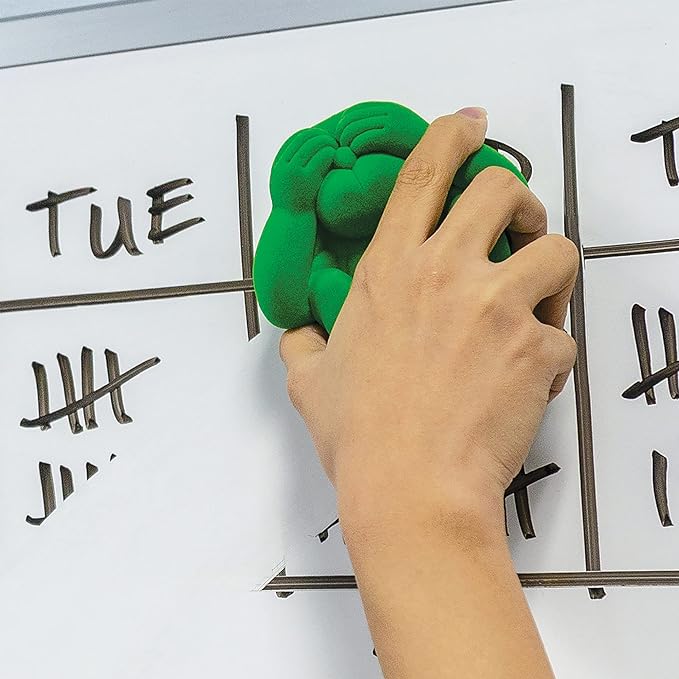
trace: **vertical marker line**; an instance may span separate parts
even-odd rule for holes
[[[249,116],[236,115],[237,170],[241,260],[243,277],[251,280],[253,269],[253,232],[250,170],[249,131]],[[244,296],[248,340],[253,339],[260,331],[258,307],[254,291],[245,291]]]
[[[596,495],[590,390],[587,361],[583,271],[584,265],[579,227],[575,133],[574,85],[562,84],[562,131],[564,186],[564,230],[566,237],[573,241],[580,252],[581,264],[570,305],[571,333],[577,344],[577,355],[574,371],[574,376],[578,441],[585,562],[587,571],[601,571]],[[589,588],[590,599],[599,599],[605,596],[603,588]]]
[[[649,377],[653,372],[651,364],[650,347],[647,329],[646,316],[646,309],[638,304],[634,304],[631,311],[631,318],[635,342],[642,381]],[[654,390],[652,386],[644,392],[647,405],[654,405],[656,401]]]

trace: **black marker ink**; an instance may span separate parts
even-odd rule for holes
[[[56,497],[51,465],[44,462],[39,462],[39,473],[44,512],[42,517],[36,518],[26,515],[26,522],[34,526],[40,526],[48,516],[52,514],[56,508]],[[64,501],[73,494],[75,489],[74,485],[72,472],[68,467],[61,465],[59,469],[62,491],[62,497]],[[85,463],[86,476],[88,480],[98,472],[98,467],[90,462]],[[114,459],[116,455],[112,454],[110,460]]]
[[[26,522],[35,526],[40,526],[44,521],[56,508],[56,499],[51,465],[43,462],[39,462],[39,473],[44,513],[42,517],[36,518],[26,515]]]
[[[278,591],[277,590],[276,595],[278,598],[285,599],[289,597],[293,594],[293,591]],[[281,571],[279,573],[277,577],[286,577],[286,569],[284,566]]]
[[[94,376],[93,353],[90,348],[83,346],[81,353],[81,384],[83,397],[89,396],[94,389]],[[86,429],[92,429],[97,428],[96,416],[94,402],[85,406],[83,410]],[[41,412],[40,415],[47,414]]]
[[[653,487],[655,502],[661,524],[665,528],[673,525],[669,513],[667,493],[667,458],[656,450],[652,450]]]
[[[677,173],[675,154],[674,135],[672,134],[665,134],[663,137],[663,152],[666,176],[671,187],[679,186],[679,177]]]
[[[48,190],[48,198],[30,204],[26,206],[26,211],[35,212],[44,209],[48,209],[48,223],[49,243],[51,255],[55,257],[61,254],[59,246],[58,231],[58,207],[61,203],[93,193],[97,190],[92,187],[87,187],[60,193],[56,193]]]
[[[46,371],[43,365],[37,362],[32,362],[32,368],[35,376],[37,395],[39,416],[42,417],[46,415],[49,411],[49,395]],[[50,429],[50,424],[46,423],[40,428],[44,430]]]
[[[62,489],[62,497],[65,501],[74,491],[74,487],[72,473],[70,469],[64,466],[59,466]]]
[[[592,428],[591,399],[588,374],[583,272],[580,266],[570,304],[571,333],[577,344],[577,356],[574,372],[581,494],[581,500],[586,570],[591,571],[601,570]],[[579,223],[575,130],[574,86],[562,83],[562,135],[564,186],[564,234],[582,251]],[[602,599],[605,595],[604,590],[598,587],[589,589],[590,599]]]
[[[659,586],[664,587],[679,586],[679,570],[629,571],[596,571],[545,572],[517,573],[522,588],[546,588],[587,587],[605,595],[601,588],[605,586]],[[355,575],[285,576],[274,576],[262,589],[262,591],[308,591],[331,590],[357,590]]]
[[[532,539],[536,537],[531,515],[530,505],[528,493],[528,488],[524,486],[515,490],[514,497],[515,507],[520,526],[524,539]],[[525,475],[525,468],[522,466],[518,476],[520,478]]]
[[[65,355],[58,353],[57,358],[60,370],[64,393],[65,401],[67,405],[75,402],[76,398],[75,390],[70,361]],[[68,412],[69,423],[73,434],[82,433],[82,427],[79,422],[77,411]]]
[[[127,424],[132,422],[132,418],[125,413],[122,395],[122,391],[119,387],[110,392],[111,402],[115,418],[121,424]],[[108,378],[110,382],[119,378],[120,372],[118,354],[108,349],[105,349],[105,354]]]
[[[679,117],[668,121],[662,121],[661,124],[631,136],[631,142],[644,143],[663,137],[663,156],[666,175],[669,184],[673,187],[679,185],[679,177],[677,173],[674,140],[674,133],[679,127]]]
[[[677,350],[676,327],[673,314],[663,308],[659,308],[658,312],[662,335],[665,355],[665,362],[668,365],[677,361]],[[679,399],[679,378],[676,373],[668,377],[668,388],[672,399]]]
[[[530,181],[533,173],[532,165],[529,159],[523,153],[503,142],[488,138],[485,139],[485,144],[498,151],[503,151],[515,159],[519,164],[520,170],[526,181]]]
[[[636,255],[653,254],[679,251],[679,239],[667,239],[665,240],[597,246],[584,247],[583,254],[585,260]]]
[[[152,200],[152,204],[148,211],[151,216],[151,227],[148,233],[148,239],[155,244],[163,243],[164,239],[205,221],[203,217],[192,218],[166,228],[162,229],[162,219],[164,213],[180,205],[193,200],[193,195],[185,194],[165,200],[165,194],[179,188],[193,183],[189,177],[170,181],[154,187],[148,190],[147,194]]]
[[[645,378],[635,383],[629,387],[622,393],[622,397],[626,399],[634,399],[639,397],[649,389],[655,386],[679,371],[679,361],[670,364]]]
[[[250,167],[249,116],[236,115],[236,137],[239,223],[242,274],[244,279],[252,279],[253,267],[253,233]],[[244,299],[248,340],[253,339],[260,331],[259,311],[254,291],[244,292]]]
[[[317,536],[320,542],[322,543],[328,539],[329,535],[329,530],[333,527],[339,524],[339,518],[337,518],[318,534]]]
[[[254,290],[252,279],[194,284],[130,290],[101,292],[19,299],[15,300],[0,301],[0,313],[6,313],[19,311],[36,310],[116,303],[124,303],[136,301],[165,299],[223,293],[249,291]]]
[[[111,245],[105,250],[102,244],[102,209],[98,206],[91,203],[90,214],[90,245],[93,255],[100,260],[112,257],[124,246],[129,254],[135,256],[142,254],[135,243],[132,224],[132,208],[130,200],[119,197],[117,203],[119,226]]]
[[[652,373],[649,342],[645,315],[646,309],[637,304],[634,304],[631,311],[631,317],[636,348],[642,379],[643,380],[649,377]],[[645,396],[647,404],[652,405],[656,403],[654,391],[652,387],[645,392]]]
[[[549,463],[525,474],[523,467],[521,473],[515,477],[506,490],[504,494],[505,498],[513,494],[518,490],[525,488],[560,471],[560,467],[554,463]]]
[[[144,371],[158,364],[161,360],[157,357],[153,357],[137,365],[113,379],[101,387],[91,392],[77,401],[67,402],[66,406],[57,410],[40,416],[34,419],[23,418],[20,423],[20,426],[29,428],[34,427],[41,427],[45,424],[49,423],[76,412],[118,388]]]

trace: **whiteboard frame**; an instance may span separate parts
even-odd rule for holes
[[[254,0],[244,3],[209,0],[128,0],[102,1],[90,7],[51,11],[33,14],[3,16],[0,0],[0,68],[4,68],[104,54],[284,30],[458,7],[501,2],[511,0],[345,0],[341,3],[310,3],[305,0]]]

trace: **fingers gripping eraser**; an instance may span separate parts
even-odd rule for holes
[[[271,210],[257,247],[253,272],[254,286],[260,308],[271,323],[282,328],[292,328],[318,322],[330,333],[348,293],[355,268],[375,231],[403,163],[427,129],[428,123],[408,108],[393,102],[363,102],[350,107],[311,127],[300,130],[287,139],[275,157],[270,174]],[[445,204],[442,219],[461,193],[478,173],[490,166],[504,167],[526,181],[514,163],[489,146],[485,145],[463,164],[456,174]],[[510,255],[508,236],[503,234],[490,254],[491,261],[501,261]]]

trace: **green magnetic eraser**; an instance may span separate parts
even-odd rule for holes
[[[273,162],[270,179],[272,207],[256,250],[253,273],[255,291],[260,308],[271,323],[282,328],[292,328],[318,322],[330,333],[348,293],[355,268],[374,233],[403,163],[427,129],[428,123],[408,108],[392,102],[363,102],[350,107],[311,127],[296,132],[282,146]],[[457,198],[479,172],[490,166],[505,167],[527,182],[519,170],[511,161],[489,146],[485,145],[466,161],[456,174],[445,204],[443,218]],[[490,260],[501,261],[510,255],[509,239],[503,234],[490,254]]]

